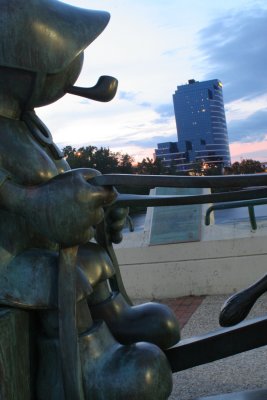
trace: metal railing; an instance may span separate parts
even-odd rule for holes
[[[267,203],[267,198],[263,198],[261,199],[247,200],[231,202],[229,203],[218,204],[210,206],[206,211],[205,221],[205,225],[210,225],[210,216],[212,212],[219,210],[224,210],[234,208],[238,208],[247,207],[248,209],[249,218],[252,230],[257,230],[257,225],[255,213],[254,206],[261,205],[266,205]]]

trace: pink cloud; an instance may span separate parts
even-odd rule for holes
[[[267,140],[259,142],[244,142],[246,143],[237,142],[230,144],[231,162],[239,161],[242,159],[246,159],[250,158],[263,162],[267,161]]]
[[[136,163],[137,162],[141,162],[143,159],[144,158],[148,157],[153,159],[154,158],[155,148],[143,148],[140,146],[135,145],[133,146],[124,146],[123,149],[112,146],[111,145],[111,150],[115,152],[119,151],[117,152],[127,153],[133,157]]]

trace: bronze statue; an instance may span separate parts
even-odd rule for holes
[[[117,82],[113,77],[102,77],[94,88],[84,89],[73,86],[82,68],[84,49],[103,31],[109,20],[109,13],[87,10],[68,5],[56,0],[0,0],[0,129],[1,133],[0,150],[0,213],[1,217],[0,250],[0,305],[30,310],[37,327],[38,337],[38,370],[33,397],[39,400],[88,399],[166,399],[170,393],[172,385],[171,370],[164,354],[160,349],[172,346],[179,340],[178,324],[172,312],[164,305],[153,303],[132,307],[121,293],[112,293],[109,283],[115,272],[110,256],[98,243],[92,241],[96,227],[103,220],[106,208],[117,198],[116,189],[92,185],[92,178],[101,174],[97,171],[86,169],[71,170],[60,151],[54,143],[50,132],[35,113],[34,109],[54,102],[67,93],[71,93],[101,101],[108,101],[116,94]],[[122,208],[108,225],[109,234],[117,238],[126,214]],[[71,309],[71,298],[75,294],[76,310]],[[70,341],[74,337],[73,349]],[[77,331],[78,339],[73,336]]]
[[[103,31],[109,20],[109,13],[76,8],[56,0],[0,0],[0,283],[0,309],[15,308],[26,311],[31,323],[31,347],[33,354],[29,355],[31,370],[30,397],[22,400],[123,400],[163,400],[168,398],[172,387],[172,373],[223,358],[267,344],[267,317],[241,323],[237,328],[228,328],[182,341],[173,347],[180,339],[178,323],[172,311],[164,305],[153,302],[133,307],[122,284],[116,259],[111,244],[121,240],[121,230],[127,214],[127,206],[134,204],[153,206],[211,203],[253,199],[267,196],[266,175],[213,177],[149,176],[104,175],[93,169],[71,170],[62,153],[56,146],[48,129],[38,117],[33,109],[55,102],[67,93],[105,102],[113,98],[117,89],[117,79],[103,75],[94,87],[82,88],[74,86],[82,68],[84,50]],[[257,189],[237,190],[193,196],[154,196],[120,195],[114,188],[129,182],[135,186],[242,188],[261,186]],[[257,283],[230,298],[222,309],[220,320],[222,325],[229,326],[239,322],[246,316],[254,303],[267,287],[265,277]],[[256,400],[261,391],[239,397]],[[228,399],[219,395],[218,400]]]

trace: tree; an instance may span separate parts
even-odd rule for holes
[[[134,161],[133,157],[126,153],[126,154],[117,153],[119,158],[118,171],[120,173],[126,174],[130,174],[134,172],[134,168],[133,165]]]
[[[209,163],[208,166],[204,171],[203,175],[208,176],[222,175],[223,173],[223,168],[222,164],[213,163]]]
[[[63,151],[67,161],[72,168],[91,168],[99,170],[102,173],[107,173],[118,172],[119,158],[118,153],[111,152],[109,148],[102,147],[98,148],[94,146],[81,147],[77,150],[71,147],[72,146],[68,146],[63,149]]]
[[[196,161],[192,166],[192,170],[190,171],[190,175],[198,176],[203,174],[203,164],[205,164],[201,161]]]
[[[192,168],[192,171],[190,171],[190,174],[199,176],[199,175],[203,176],[207,176],[222,175],[222,168],[223,168],[221,163],[215,163],[217,162],[212,163],[208,163],[204,161],[197,161],[193,164]]]
[[[232,169],[232,173],[235,174],[251,174],[264,172],[264,169],[259,161],[251,159],[243,159],[240,163],[238,162],[233,163],[231,167]]]
[[[98,170],[103,174],[108,173],[112,173],[117,172],[117,168],[119,163],[116,153],[111,152],[109,148],[100,147],[100,148],[95,151],[94,156],[94,168]]]
[[[231,173],[237,175],[235,174],[239,174],[241,173],[240,170],[240,163],[238,162],[234,162],[229,169],[230,170],[231,168]]]
[[[147,157],[137,164],[137,168],[136,169],[138,174],[146,174],[157,175],[164,174],[164,168],[159,158],[154,159],[156,160],[151,159],[148,157]]]
[[[63,152],[67,161],[71,167],[72,168],[94,168],[94,157],[95,151],[98,149],[94,146],[82,147],[77,150],[75,149],[77,148],[73,148],[70,146],[65,146],[67,147],[63,148]]]

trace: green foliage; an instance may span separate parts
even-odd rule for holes
[[[264,172],[264,169],[259,161],[251,159],[244,159],[240,162],[234,162],[230,167],[225,167],[223,172],[222,166],[220,163],[208,164],[204,162],[196,162],[193,167],[193,170],[191,174],[198,175],[220,175],[223,173],[227,175],[234,174],[251,174]]]
[[[230,170],[232,174],[251,174],[264,172],[264,169],[259,161],[251,159],[243,159],[240,163],[238,162],[233,163],[231,166],[231,170]]]
[[[208,163],[201,161],[196,161],[192,168],[192,171],[190,171],[190,175],[203,176],[207,176],[222,175],[223,171],[223,168],[221,163]]]
[[[261,173],[265,171],[266,170],[262,167],[260,162],[256,160],[250,159],[244,159],[240,162],[234,162],[231,166],[227,167],[225,167],[224,172],[225,175],[229,175],[250,174]],[[233,188],[230,187],[226,188],[222,188],[212,189],[213,193],[230,191],[237,190],[241,190],[242,188],[243,187],[237,188],[238,187]]]
[[[160,175],[164,174],[164,167],[163,167],[161,162],[160,159],[156,158],[155,160],[151,159],[148,157],[147,157],[137,164],[136,171],[139,174],[159,175]]]
[[[117,173],[130,174],[134,173],[143,174],[164,174],[164,169],[159,159],[153,160],[148,157],[144,159],[136,165],[134,165],[134,159],[128,153],[113,152],[108,148],[102,147],[98,148],[94,146],[81,147],[77,149],[67,145],[63,150],[65,157],[71,168],[93,168],[99,170],[102,174],[109,173]]]
[[[81,147],[77,149],[70,146],[66,146],[63,151],[67,161],[72,169],[79,168],[92,168],[98,170],[103,174],[112,173],[131,174],[135,173],[142,174],[164,174],[163,168],[159,159],[155,160],[155,161],[147,157],[136,165],[134,165],[134,159],[128,153],[113,152],[108,148],[102,147],[98,148],[94,146]],[[126,186],[118,188],[121,193],[148,194],[149,190],[147,188],[139,187]],[[144,207],[131,207],[131,213],[136,212],[144,211]]]
[[[196,161],[192,166],[192,170],[190,171],[190,175],[192,175],[197,176],[202,175],[203,167],[203,162],[199,161]]]
[[[167,173],[158,157],[154,160],[147,157],[135,165],[133,157],[126,153],[113,152],[108,148],[102,147],[98,148],[94,146],[81,147],[77,150],[71,146],[66,146],[63,151],[67,161],[72,168],[93,168],[98,170],[102,173],[117,173],[130,174],[134,173],[143,174],[159,175],[166,174],[164,175],[174,174],[173,165]],[[225,167],[225,174],[250,174],[264,172],[264,169],[259,161],[251,159],[244,159],[240,162],[234,162],[230,167]],[[222,173],[221,167],[219,163],[209,164],[202,162],[196,162],[193,167],[191,174],[200,175],[218,175]]]
[[[132,173],[133,168],[132,166],[133,158],[127,154],[116,153],[112,152],[109,148],[102,147],[98,148],[94,146],[81,147],[77,150],[70,146],[66,146],[63,150],[65,156],[67,161],[72,168],[91,168],[99,170],[102,173]]]
[[[132,157],[126,153],[127,154],[120,154],[119,152],[119,163],[117,169],[118,169],[118,173],[129,174],[130,174],[134,173],[134,169],[133,165],[134,161],[133,157]]]

